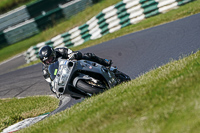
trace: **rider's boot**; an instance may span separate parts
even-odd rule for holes
[[[85,55],[84,53],[83,59],[90,60],[98,63],[105,66],[105,67],[110,68],[110,67],[112,64],[112,60],[104,59],[99,57],[92,53],[86,53]]]

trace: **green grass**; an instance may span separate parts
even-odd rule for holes
[[[23,5],[25,5],[32,2],[36,1],[38,0],[0,0],[0,14],[2,14],[14,9]]]
[[[171,62],[163,66],[144,74],[132,81],[120,85],[101,94],[85,100],[81,103],[77,104],[69,109],[48,118],[30,127],[20,131],[21,132],[35,133],[42,132],[56,132],[63,133],[61,132],[75,133],[79,132],[84,133],[92,133],[96,132],[101,133],[108,133],[112,132],[119,133],[153,133],[151,132],[158,133],[198,133],[200,129],[200,86],[200,50],[198,52],[180,60]]]
[[[86,9],[85,11],[81,12],[67,21],[63,20],[61,21],[64,21],[60,23],[55,26],[44,31],[35,36],[25,40],[9,46],[0,50],[0,62],[1,62],[19,53],[21,53],[25,51],[32,46],[44,41],[46,41],[59,34],[66,32],[74,27],[79,26],[87,21],[94,16],[95,16],[105,8],[115,4],[119,2],[120,0],[102,0],[97,4],[93,6]],[[95,40],[91,40],[77,47],[73,47],[72,50],[78,50],[110,40],[130,33],[138,31],[158,25],[162,24],[182,18],[188,16],[195,14],[200,12],[200,0],[195,1],[187,4],[175,10],[173,10],[164,14],[162,14],[146,19],[135,25],[131,25],[111,34],[108,34],[99,39]]]
[[[15,98],[9,99],[0,99],[0,131],[9,126],[24,119],[41,115],[42,114],[53,111],[55,109],[58,107],[58,99],[48,96],[35,96],[31,97],[28,97],[19,99]]]

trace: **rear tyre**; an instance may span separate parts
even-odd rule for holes
[[[99,88],[95,86],[93,86],[87,83],[82,80],[78,80],[77,85],[77,87],[87,93],[93,94],[97,94],[102,92],[106,89]]]

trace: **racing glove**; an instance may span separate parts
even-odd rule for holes
[[[78,51],[74,52],[73,52],[68,55],[69,60],[72,60],[77,59],[77,60],[82,58],[82,53]]]

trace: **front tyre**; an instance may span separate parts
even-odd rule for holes
[[[95,86],[91,85],[87,83],[82,80],[78,80],[77,85],[76,84],[77,88],[78,88],[82,90],[87,93],[93,94],[97,94],[102,92],[107,88],[102,89],[104,88],[99,88]]]

